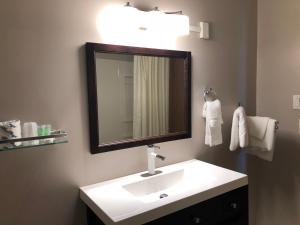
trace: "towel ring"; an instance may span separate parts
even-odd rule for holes
[[[212,101],[216,99],[217,97],[217,95],[215,91],[211,88],[205,88],[204,91],[203,97],[205,102],[208,101]]]
[[[276,121],[275,124],[275,129],[278,130],[279,128],[279,121]]]

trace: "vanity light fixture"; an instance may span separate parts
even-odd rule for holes
[[[150,11],[146,12],[143,12],[145,21],[144,27],[145,25],[146,29],[146,30],[157,35],[166,33],[167,32],[166,25],[167,27],[167,22],[165,18],[165,13],[159,10],[158,7],[154,7],[154,9]]]
[[[181,11],[177,12],[166,12],[160,11],[158,7],[153,8],[151,11],[143,11],[136,8],[128,2],[126,4],[120,5],[110,5],[104,8],[99,14],[97,21],[98,30],[103,42],[112,44],[133,45],[137,46],[162,47],[174,48],[178,36],[188,35],[190,30],[189,23],[189,16],[183,15]]]
[[[160,11],[158,7],[154,7],[152,11],[143,11],[139,10],[130,4],[130,2],[126,2],[126,4],[120,7],[110,7],[102,13],[102,17],[99,19],[98,24],[99,30],[103,30],[108,31],[112,33],[119,34],[126,32],[127,34],[131,33],[132,34],[143,31],[148,33],[152,35],[166,35],[174,37],[185,35],[189,34],[189,17],[182,14],[182,11],[174,12],[166,12]]]
[[[163,34],[171,36],[181,36],[188,35],[189,33],[189,17],[185,15],[183,15],[182,11],[172,12],[163,12],[158,9],[158,7],[155,7],[152,11],[146,12],[146,13],[149,18],[149,25],[148,23],[149,30],[155,32],[159,34]]]
[[[130,2],[125,5],[111,5],[104,8],[99,14],[97,20],[97,27],[102,39],[106,42],[114,43],[118,43],[122,41],[126,43],[130,41],[138,32],[139,23],[140,19],[140,11],[130,5]]]
[[[190,34],[189,33],[189,17],[182,14],[182,11],[174,12],[166,12],[160,11],[158,7],[157,6],[152,9],[154,10],[152,10],[147,12],[143,11],[140,11],[141,15],[140,17],[140,21],[141,21],[139,29],[143,31],[147,31],[157,35],[166,35],[174,37],[186,35]]]
[[[183,14],[182,11],[179,11],[175,12],[166,12],[166,19],[168,22],[168,28],[169,32],[173,34],[178,34],[176,35],[181,36],[188,35],[190,30],[189,19],[189,17]]]
[[[118,20],[120,24],[119,28],[123,30],[125,31],[123,32],[130,32],[128,33],[136,32],[139,23],[140,15],[140,11],[136,8],[131,5],[130,2],[128,2],[123,6],[125,7],[120,8],[119,13],[118,11],[119,16]]]
[[[125,2],[127,3],[123,6],[128,7],[134,7],[129,3],[131,2]]]

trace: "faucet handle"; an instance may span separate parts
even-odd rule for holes
[[[162,160],[163,162],[166,158],[167,157],[157,154],[156,154],[156,158],[158,158]]]

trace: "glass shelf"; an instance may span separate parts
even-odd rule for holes
[[[37,147],[42,146],[53,145],[57,144],[68,143],[67,137],[67,133],[65,132],[60,132],[58,133],[45,136],[29,137],[24,138],[6,139],[0,139],[0,151],[8,151],[26,148]]]

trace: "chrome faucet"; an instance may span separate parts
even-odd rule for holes
[[[155,159],[157,158],[163,160],[165,160],[165,157],[156,153],[155,152],[155,148],[160,149],[160,147],[158,146],[152,145],[148,145],[147,151],[148,165],[148,174],[153,175],[157,174],[156,173],[155,168]]]

